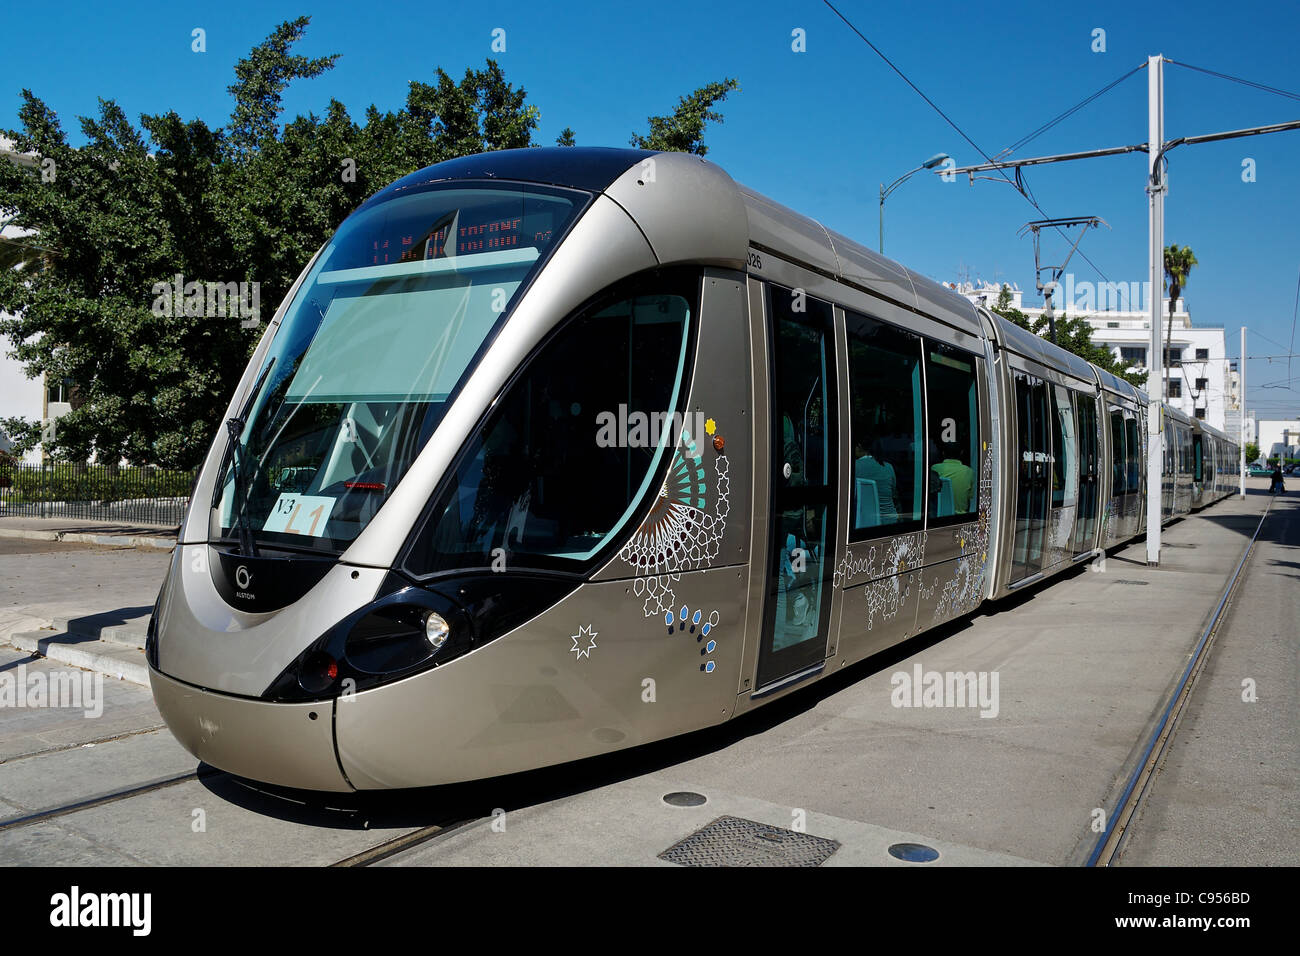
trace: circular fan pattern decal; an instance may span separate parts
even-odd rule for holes
[[[729,508],[728,499],[727,456],[721,453],[715,457],[715,499],[713,513],[706,512],[708,491],[707,472],[701,451],[689,431],[683,430],[667,475],[649,515],[620,552],[620,557],[630,565],[636,577],[632,585],[636,596],[645,598],[643,609],[646,617],[663,614],[676,604],[671,582],[679,579],[680,572],[705,566],[717,558]]]

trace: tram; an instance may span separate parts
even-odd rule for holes
[[[1048,579],[1141,533],[1145,508],[1146,394],[904,267],[734,182],[721,168],[693,155],[620,149],[546,148],[488,153],[440,163],[394,182],[358,208],[306,267],[264,332],[203,464],[150,625],[146,649],[154,698],[170,730],[195,757],[237,775],[300,789],[344,791],[427,786],[501,775],[631,747],[727,721],[1001,596]],[[1163,521],[1212,503],[1234,490],[1239,453],[1227,437],[1166,407]]]

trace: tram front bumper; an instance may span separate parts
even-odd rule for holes
[[[212,766],[236,775],[280,786],[321,791],[352,792],[338,765],[333,738],[333,702],[273,703],[211,692],[173,679],[151,667],[149,671],[154,700],[168,728],[187,751]]]

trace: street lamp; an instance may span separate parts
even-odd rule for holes
[[[946,161],[950,158],[946,153],[940,153],[933,156],[922,164],[899,178],[886,188],[882,182],[880,186],[879,207],[879,250],[883,255],[883,209],[885,199],[899,186],[914,174],[924,169],[931,169]]]

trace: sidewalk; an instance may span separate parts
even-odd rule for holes
[[[169,551],[175,546],[178,527],[146,525],[130,525],[114,522],[72,519],[4,516],[0,518],[0,537],[82,543],[106,546],[127,547]]]
[[[52,547],[8,553],[0,547],[0,643],[65,664],[89,669],[142,684],[147,682],[142,649],[148,618],[169,564],[172,540],[163,548],[123,545],[136,536],[103,534],[99,529],[87,532],[85,524],[54,529],[37,525],[38,519],[0,519],[0,536],[17,537],[45,535],[37,540],[51,540],[59,530],[111,540],[90,542],[117,547]],[[108,524],[109,529],[137,531]],[[29,527],[13,527],[20,520]]]

